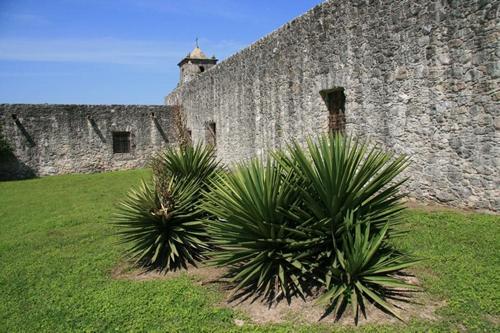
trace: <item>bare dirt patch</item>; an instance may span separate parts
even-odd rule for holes
[[[289,305],[285,300],[271,305],[263,303],[259,301],[246,300],[242,302],[235,301],[231,302],[225,301],[229,307],[239,310],[249,317],[250,321],[263,324],[268,323],[280,323],[284,322],[301,323],[315,323],[334,324],[348,326],[354,325],[353,316],[349,306],[338,321],[332,313],[323,318],[325,312],[323,306],[317,305],[315,298],[308,298],[305,301],[299,298],[294,298]],[[445,305],[445,302],[441,301],[432,300],[429,294],[422,292],[413,293],[411,302],[392,301],[391,303],[395,306],[397,313],[406,321],[413,319],[419,319],[429,321],[433,321],[439,319],[435,312],[439,308]],[[398,319],[387,313],[372,305],[368,305],[366,309],[367,319],[360,315],[358,325],[370,324],[392,324],[401,323]],[[418,280],[414,277],[407,277],[408,282],[418,284]]]
[[[231,308],[242,314],[241,318],[235,319],[235,324],[242,327],[247,321],[258,324],[279,323],[285,322],[292,323],[320,323],[350,326],[354,325],[349,306],[340,320],[336,321],[334,315],[329,315],[324,318],[324,307],[316,304],[316,300],[312,297],[305,300],[294,298],[289,304],[284,300],[271,304],[250,298],[243,300],[231,300],[231,284],[224,277],[225,269],[206,266],[194,267],[188,267],[188,270],[170,272],[166,274],[153,271],[146,271],[135,268],[126,263],[122,263],[111,272],[112,278],[136,281],[163,280],[176,278],[182,276],[188,276],[199,284],[213,287],[220,291],[223,295],[222,301],[217,306]],[[429,321],[439,320],[435,310],[445,305],[444,301],[433,300],[426,292],[415,292],[411,302],[391,302],[405,322],[413,318]],[[395,324],[401,322],[397,319],[374,306],[368,305],[366,309],[367,319],[360,315],[359,325],[368,324]],[[407,282],[419,285],[419,280],[412,276],[406,276]]]
[[[237,309],[244,313],[252,322],[265,324],[266,323],[280,323],[284,322],[303,323],[335,323],[348,326],[354,325],[350,308],[346,309],[342,317],[337,321],[334,315],[331,314],[323,318],[324,312],[324,307],[317,305],[314,299],[309,299],[303,300],[296,298],[289,304],[284,301],[271,305],[256,301],[256,302],[247,301],[240,303],[235,302],[227,303],[230,307]],[[435,310],[445,304],[442,302],[430,302],[427,295],[420,295],[418,299],[414,299],[412,303],[401,303],[395,304],[398,312],[405,322],[413,318],[431,321],[438,320]],[[391,324],[400,323],[400,321],[394,317],[369,304],[366,310],[367,318],[360,316],[358,325],[369,324]],[[425,303],[420,303],[426,298]]]
[[[497,326],[500,326],[500,316],[490,315],[485,315],[485,319],[493,324]]]

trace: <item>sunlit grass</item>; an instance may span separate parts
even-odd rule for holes
[[[108,222],[116,204],[132,185],[136,185],[141,177],[150,177],[147,169],[89,175],[56,176],[24,181],[0,183],[0,332],[155,331],[159,332],[242,331],[302,332],[349,331],[448,331],[453,330],[492,331],[498,328],[499,313],[500,235],[499,216],[456,212],[429,212],[413,210],[408,213],[406,227],[412,231],[397,244],[425,259],[415,270],[428,292],[435,298],[444,300],[445,306],[438,310],[441,320],[437,322],[415,322],[393,326],[370,326],[342,328],[320,325],[297,327],[291,324],[260,326],[246,324],[241,328],[234,325],[233,320],[241,315],[219,305],[220,295],[213,290],[200,286],[186,276],[162,281],[129,281],[112,279],[110,273],[120,260],[122,250]]]

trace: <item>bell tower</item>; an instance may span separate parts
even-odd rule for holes
[[[209,58],[205,55],[199,47],[198,43],[198,39],[196,39],[196,46],[178,65],[180,68],[180,77],[179,86],[191,80],[197,76],[215,65],[218,61],[215,57]]]

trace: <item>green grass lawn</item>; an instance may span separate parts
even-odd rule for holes
[[[498,216],[455,212],[428,212],[413,210],[407,214],[407,228],[412,231],[403,239],[398,240],[398,245],[426,259],[414,270],[427,291],[436,299],[444,300],[446,305],[437,311],[442,320],[435,322],[413,321],[407,324],[342,328],[334,326],[318,325],[297,327],[291,324],[261,326],[246,324],[242,327],[235,326],[233,322],[242,315],[217,305],[220,295],[214,290],[200,286],[186,276],[168,280],[146,281],[113,280],[109,274],[121,259],[121,248],[108,222],[116,204],[131,186],[137,184],[139,179],[149,175],[147,169],[89,175],[73,175],[49,177],[34,180],[0,183],[0,332],[139,331],[167,332],[186,331],[221,331],[297,332],[362,331],[491,331],[499,329],[500,310],[500,223]]]

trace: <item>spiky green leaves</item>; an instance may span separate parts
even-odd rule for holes
[[[304,296],[320,290],[324,293],[319,300],[327,304],[327,312],[335,312],[339,317],[349,304],[356,320],[368,302],[398,316],[388,302],[390,298],[404,299],[403,290],[410,287],[395,274],[415,263],[408,257],[392,248],[389,239],[398,233],[402,210],[400,188],[405,180],[397,178],[408,163],[407,157],[396,157],[381,150],[340,136],[324,135],[316,141],[308,140],[305,149],[297,143],[291,144],[287,150],[274,153],[266,163],[256,160],[238,166],[233,172],[223,173],[215,161],[213,148],[200,146],[171,149],[153,159],[153,182],[131,192],[124,202],[116,221],[125,242],[130,245],[129,253],[144,265],[169,271],[204,260],[210,248],[213,264],[228,267],[230,277],[235,284],[236,296],[251,295],[272,301],[281,297]]]
[[[329,310],[335,310],[338,316],[346,304],[351,303],[356,320],[360,308],[363,309],[365,298],[391,313],[397,315],[385,300],[386,296],[393,295],[393,286],[409,286],[389,275],[401,269],[411,266],[414,262],[388,246],[388,237],[397,235],[399,231],[394,227],[401,222],[401,214],[403,207],[399,199],[403,196],[398,192],[406,179],[397,179],[408,163],[408,159],[404,156],[397,157],[376,147],[369,147],[365,144],[337,135],[324,135],[316,141],[308,140],[306,150],[294,142],[286,152],[276,153],[274,157],[283,168],[288,178],[294,180],[296,190],[300,192],[302,205],[289,208],[292,214],[302,221],[318,221],[317,227],[324,235],[321,242],[317,242],[318,255],[316,259],[318,264],[317,274],[324,277],[324,285],[327,291],[324,297],[329,300],[331,306]]]
[[[235,172],[223,175],[213,185],[212,191],[208,193],[204,208],[218,218],[210,224],[210,233],[218,249],[213,255],[214,264],[229,267],[232,280],[237,283],[236,289],[244,293],[253,293],[268,298],[283,296],[288,298],[295,293],[303,294],[304,284],[309,282],[300,260],[303,252],[313,245],[315,240],[306,232],[302,231],[296,221],[290,218],[285,210],[296,204],[297,194],[292,187],[288,186],[281,167],[271,161],[265,165],[259,161],[255,160],[246,165],[240,166]]]
[[[357,323],[360,311],[366,316],[365,307],[366,303],[370,302],[395,316],[400,318],[386,299],[392,298],[406,301],[407,291],[416,288],[393,275],[403,269],[411,267],[415,262],[384,243],[387,239],[388,223],[379,231],[374,230],[369,223],[358,223],[350,231],[342,233],[340,247],[335,249],[335,255],[330,265],[325,267],[325,273],[324,285],[326,292],[319,298],[319,303],[328,304],[327,313],[333,312],[339,317],[350,302],[352,309],[352,315]]]
[[[394,181],[407,165],[408,160],[405,156],[397,157],[378,148],[374,147],[370,148],[365,144],[341,136],[332,134],[319,137],[317,141],[308,140],[306,150],[296,142],[290,145],[287,151],[275,153],[274,157],[295,182],[297,191],[300,191],[304,209],[297,210],[296,214],[303,220],[313,219],[318,220],[325,220],[323,226],[337,233],[341,232],[346,225],[346,217],[352,212],[354,221],[368,220],[379,229],[389,222],[391,231],[400,220],[400,213],[403,208],[399,200],[401,196],[399,192],[400,186],[406,180]]]
[[[169,181],[163,193],[157,192],[151,184],[144,183],[137,189],[130,191],[127,197],[120,205],[120,210],[115,219],[115,223],[121,230],[117,233],[122,237],[122,241],[130,245],[128,252],[129,256],[147,268],[168,271],[174,271],[181,268],[187,268],[188,264],[194,265],[205,258],[205,253],[208,248],[208,236],[203,223],[200,219],[203,215],[203,211],[198,207],[198,203],[193,198],[199,190],[197,182],[187,181]],[[168,198],[165,197],[168,192]]]
[[[237,283],[236,289],[243,293],[253,292],[258,296],[289,297],[294,294],[304,295],[320,283],[325,291],[322,298],[329,306],[329,310],[340,314],[346,304],[351,304],[356,318],[366,302],[371,302],[396,315],[386,300],[398,288],[407,286],[392,274],[414,263],[392,248],[387,240],[396,234],[395,226],[401,221],[400,186],[405,181],[396,179],[407,164],[407,157],[398,157],[341,136],[325,135],[315,141],[309,140],[305,149],[295,142],[285,151],[275,153],[266,165],[257,161],[239,167],[232,174],[222,175],[206,198],[205,209],[216,217],[209,230],[218,249],[214,255],[215,264],[229,266],[232,279]]]
[[[197,182],[206,189],[207,181],[211,179],[219,172],[223,169],[215,157],[215,151],[213,147],[199,144],[193,146],[191,145],[181,146],[177,148],[168,148],[164,151],[154,156],[151,162],[151,166],[153,170],[154,177],[160,180],[174,178],[192,180]]]
[[[207,213],[200,207],[203,190],[207,188],[207,183],[221,170],[211,147],[198,146],[182,146],[178,148],[171,148],[156,156],[152,161],[153,175],[151,183],[143,183],[139,188],[132,190],[124,201],[120,203],[114,222],[119,228],[118,232],[124,242],[129,246],[127,253],[140,264],[150,269],[158,269],[165,272],[185,268],[190,264],[196,266],[197,262],[206,259],[206,253],[209,248],[209,238],[203,220],[207,218]]]

